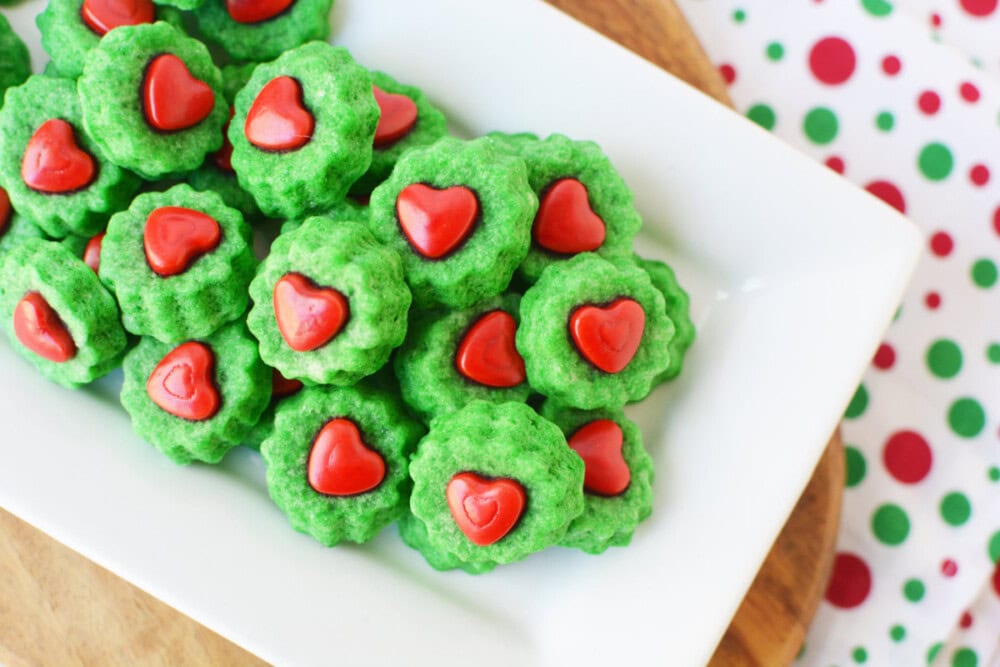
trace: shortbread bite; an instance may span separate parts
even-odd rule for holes
[[[428,147],[411,149],[399,159],[390,177],[371,194],[370,225],[377,239],[400,253],[417,307],[428,308],[438,304],[456,308],[463,308],[503,292],[507,287],[515,270],[527,253],[530,242],[530,229],[538,201],[529,186],[523,160],[500,149],[491,138],[481,138],[467,142],[447,137]]]
[[[625,258],[631,256],[633,238],[641,226],[641,219],[633,204],[633,195],[623,179],[597,144],[590,141],[575,141],[556,133],[543,140],[529,134],[506,135],[494,133],[489,135],[514,154],[524,159],[528,169],[529,183],[541,202],[533,224],[531,249],[519,269],[519,275],[530,284],[536,281],[546,267],[585,251],[594,252],[606,258]]]
[[[257,421],[267,405],[270,395],[270,372],[260,360],[255,343],[242,322],[233,322],[207,337],[181,343],[164,343],[146,336],[125,357],[121,403],[131,417],[134,431],[175,462],[181,464],[197,461],[217,464],[228,450],[238,445]],[[216,410],[208,409],[193,415],[183,409],[200,410],[209,395],[214,396]],[[197,345],[193,354],[184,353]]]
[[[24,82],[31,74],[30,56],[25,44],[13,30],[5,16],[0,13],[0,107],[3,106],[4,91],[8,88],[17,86]]]
[[[584,512],[571,523],[566,535],[559,541],[561,546],[577,548],[591,554],[602,554],[610,546],[628,546],[637,526],[651,515],[653,500],[652,487],[654,472],[652,460],[644,448],[640,428],[619,410],[582,411],[569,408],[562,408],[548,400],[543,406],[541,414],[558,425],[572,446],[574,436],[588,440],[590,460],[585,459]],[[600,493],[587,488],[586,479],[592,475],[601,482],[609,478],[609,472],[600,466],[612,467],[623,462],[627,466],[629,479],[626,488],[618,494]],[[602,449],[601,437],[612,439],[620,436],[621,450],[611,447],[613,459]],[[591,425],[602,427],[605,420],[618,426],[619,431],[613,428],[596,430],[596,436],[582,430]]]
[[[220,148],[222,141],[221,128],[229,117],[230,108],[222,93],[222,76],[204,45],[165,22],[122,27],[111,31],[88,53],[78,85],[87,132],[115,164],[133,171],[150,180],[199,168],[207,154]],[[160,92],[164,126],[172,129],[159,129],[152,124],[151,110],[145,102],[147,88]],[[162,58],[177,58],[191,75],[186,78],[180,68],[164,67],[162,76],[150,81],[154,62]],[[207,99],[209,90],[211,101],[202,109],[200,104],[185,105],[191,113],[179,118],[176,104],[181,96],[187,99]],[[205,115],[193,112],[200,109]]]
[[[669,343],[670,359],[667,369],[654,380],[655,385],[675,378],[681,373],[686,352],[694,340],[696,333],[689,311],[689,296],[679,284],[671,267],[657,260],[644,259],[636,255],[634,260],[649,276],[654,287],[661,292],[664,298],[667,317],[675,324],[675,334]]]
[[[312,217],[296,230],[278,236],[250,286],[252,304],[247,325],[260,342],[260,353],[265,362],[289,378],[300,379],[309,384],[349,385],[379,370],[387,361],[391,352],[405,337],[411,296],[404,279],[398,254],[376,242],[361,223]],[[284,320],[279,325],[279,311],[284,313]]]
[[[0,316],[4,330],[16,351],[31,362],[50,380],[70,388],[88,383],[104,375],[119,365],[126,346],[126,336],[119,321],[118,308],[113,298],[87,266],[59,243],[30,237],[0,258]]]
[[[425,524],[410,513],[406,513],[398,522],[398,530],[400,537],[404,543],[421,554],[430,566],[439,571],[462,569],[471,574],[480,574],[492,571],[497,566],[494,562],[468,563],[464,562],[457,557],[436,547],[429,541]]]
[[[583,462],[567,445],[562,433],[556,425],[537,415],[533,409],[522,403],[493,404],[482,401],[474,401],[460,410],[434,420],[428,434],[420,442],[410,465],[410,474],[414,484],[410,511],[426,525],[428,543],[435,549],[477,568],[514,562],[562,540],[570,523],[583,511]],[[478,521],[484,532],[477,539],[489,536],[491,543],[479,544],[459,524],[460,520],[467,526]],[[509,489],[512,483],[523,488],[523,502],[518,504]],[[480,481],[463,492],[461,480],[472,475]],[[455,494],[449,503],[449,488]]]
[[[582,409],[617,408],[630,401],[640,400],[648,394],[655,378],[667,368],[670,358],[669,344],[674,335],[674,325],[666,315],[663,296],[651,283],[648,275],[634,264],[630,258],[613,263],[592,253],[582,253],[567,261],[554,264],[545,270],[537,283],[524,294],[521,303],[521,321],[517,334],[517,348],[524,357],[529,384],[542,394],[563,404]],[[638,345],[624,367],[616,371],[603,370],[595,361],[609,357],[621,360],[630,343]],[[591,357],[587,357],[571,334],[574,320],[580,324],[582,340],[590,342]],[[637,303],[644,321],[641,329],[625,317]]]
[[[407,470],[408,457],[424,431],[422,426],[407,415],[398,400],[390,394],[360,385],[351,388],[311,387],[282,402],[276,410],[274,433],[260,445],[266,468],[268,492],[296,530],[310,535],[327,547],[345,541],[360,543],[370,540],[383,528],[405,514],[411,486]]]
[[[284,219],[301,218],[321,213],[343,199],[349,188],[370,166],[372,151],[372,140],[378,120],[378,107],[372,94],[369,72],[355,62],[347,50],[321,42],[311,42],[285,53],[273,61],[257,67],[248,83],[236,96],[235,111],[228,135],[233,147],[232,163],[242,187],[252,194],[261,210],[268,216]],[[248,113],[252,121],[263,108],[276,109],[298,128],[294,136],[272,134],[273,125],[249,123],[249,128],[256,144],[248,139]],[[262,92],[264,101],[254,106]]]
[[[427,422],[436,416],[453,412],[475,399],[496,403],[511,402],[524,402],[533,391],[525,379],[523,361],[514,348],[514,335],[518,314],[519,297],[515,294],[489,299],[468,309],[453,311],[432,310],[419,313],[412,318],[408,337],[394,357],[393,364],[403,398],[408,405]]]
[[[101,230],[111,213],[127,206],[141,182],[134,175],[113,164],[85,130],[75,83],[71,80],[35,74],[20,86],[8,90],[0,114],[0,186],[6,189],[13,207],[34,222],[50,237],[61,238],[71,234],[87,236]],[[56,152],[70,163],[52,163],[50,154]]]
[[[353,195],[367,195],[389,177],[396,162],[403,153],[412,148],[431,144],[447,134],[447,122],[443,113],[435,107],[421,90],[413,86],[402,84],[383,72],[371,71],[372,85],[381,91],[376,100],[380,100],[380,118],[373,146],[372,163],[368,170],[350,189]]]
[[[270,2],[242,3],[223,0],[205,0],[194,12],[198,27],[206,41],[216,44],[234,60],[262,62],[273,60],[285,52],[307,42],[317,40],[324,41],[329,37],[330,29],[329,13],[334,0],[292,0],[285,2],[274,0]],[[246,12],[247,7],[252,7],[256,11]]]
[[[139,195],[129,208],[111,217],[102,245],[99,276],[115,294],[122,309],[122,322],[129,332],[171,342],[207,336],[223,325],[242,316],[248,305],[247,287],[254,275],[257,263],[252,246],[252,232],[239,212],[226,206],[218,195],[210,192],[199,192],[182,183],[166,191]],[[206,241],[215,229],[217,246]],[[183,237],[169,231],[171,226],[184,232]]]

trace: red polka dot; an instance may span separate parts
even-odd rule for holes
[[[939,95],[932,91],[923,91],[918,98],[918,107],[924,114],[931,115],[935,114],[941,108],[941,99]]]
[[[869,192],[882,200],[899,211],[905,213],[906,207],[904,198],[902,193],[893,183],[882,180],[869,182],[864,188]]]
[[[966,101],[972,103],[978,101],[980,97],[980,93],[977,87],[973,84],[969,82],[964,82],[960,85],[959,92],[961,97]]]
[[[997,207],[994,212],[993,219],[993,223],[994,231],[1000,236],[1000,207]]]
[[[898,481],[907,484],[914,484],[923,480],[929,473],[932,466],[932,452],[928,443],[919,433],[908,430],[895,432],[888,438],[883,449],[883,462],[890,475]]]
[[[946,257],[951,253],[954,247],[954,243],[952,238],[947,232],[939,231],[932,235],[929,242],[931,251],[938,257]]]
[[[950,578],[955,576],[958,571],[958,566],[957,562],[950,558],[946,558],[941,564],[940,568],[943,576]]]
[[[854,50],[847,41],[839,37],[825,37],[814,44],[809,54],[809,66],[813,74],[820,82],[830,85],[838,85],[847,81],[853,73],[856,65],[856,56]]]
[[[963,629],[967,629],[972,626],[973,622],[973,617],[968,611],[964,611],[962,615],[959,622],[959,626]]]
[[[977,164],[972,167],[969,173],[970,182],[977,186],[983,186],[989,181],[990,175],[990,171],[985,165]]]
[[[930,20],[931,24],[934,28],[938,28],[942,25],[942,21],[941,16],[937,13],[931,13]]]
[[[719,71],[727,85],[731,85],[735,81],[736,77],[736,73],[735,69],[732,65],[728,64],[721,64],[719,67]]]
[[[865,561],[853,553],[843,552],[836,554],[832,569],[830,580],[825,595],[826,600],[834,606],[846,609],[857,607],[863,603],[870,593],[872,583],[871,572]]]
[[[939,293],[931,291],[927,293],[924,300],[925,304],[928,309],[935,310],[940,307],[941,303],[941,297]]]
[[[832,170],[839,174],[843,174],[846,168],[843,159],[837,156],[831,156],[825,161],[825,165]]]
[[[881,344],[873,358],[873,365],[880,370],[888,370],[893,366],[896,359],[896,354],[894,350],[889,344],[885,343]]]
[[[989,15],[995,11],[998,5],[998,0],[960,0],[960,4],[965,11],[970,14],[977,17],[984,17]]]
[[[882,69],[888,76],[894,76],[900,72],[902,64],[899,58],[894,55],[886,55],[881,62]]]
[[[994,571],[992,579],[992,588],[999,598],[1000,596],[1000,563],[998,563]]]

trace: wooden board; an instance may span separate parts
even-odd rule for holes
[[[15,667],[31,665],[264,665],[262,661],[0,509],[0,664]],[[771,667],[789,664],[799,648],[806,629],[826,585],[837,529],[844,470],[842,447],[835,437],[711,661],[714,667]],[[549,0],[557,6],[723,102],[728,103],[725,87],[672,0]]]

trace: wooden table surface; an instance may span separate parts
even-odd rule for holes
[[[15,667],[27,665],[260,665],[264,662],[0,509],[0,664]],[[772,667],[789,664],[799,649],[806,630],[827,583],[838,524],[844,469],[842,445],[833,437],[806,490],[771,551],[710,663],[714,667]],[[728,104],[725,85],[712,66],[672,0],[548,0],[560,8],[721,101]]]

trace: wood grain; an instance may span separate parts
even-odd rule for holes
[[[12,667],[43,665],[264,665],[261,660],[0,509],[0,663]],[[830,444],[809,485],[769,555],[711,662],[712,667],[771,667],[788,664],[795,655],[826,584],[837,528],[844,469],[842,448],[836,438]],[[726,104],[726,88],[672,0],[549,0],[553,4]]]

